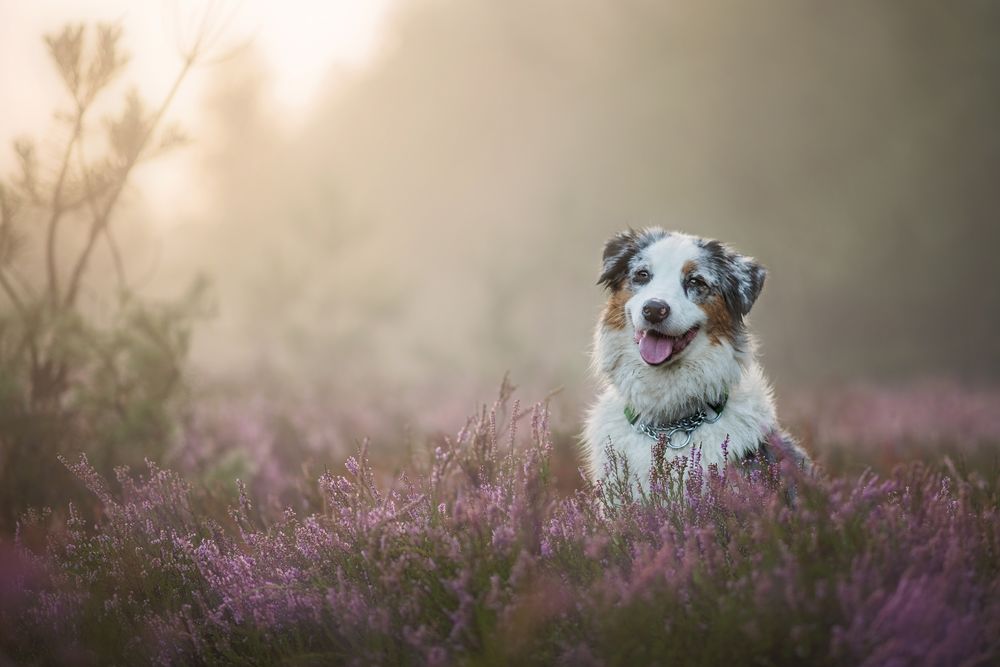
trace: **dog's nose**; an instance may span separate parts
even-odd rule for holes
[[[646,301],[642,308],[643,317],[651,324],[656,324],[661,322],[667,318],[670,312],[670,307],[665,301],[658,299],[651,299]]]

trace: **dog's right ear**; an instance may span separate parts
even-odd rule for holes
[[[617,290],[628,274],[629,263],[639,248],[638,240],[640,235],[635,231],[631,229],[619,233],[606,242],[603,253],[603,263],[602,272],[597,283],[611,290]]]

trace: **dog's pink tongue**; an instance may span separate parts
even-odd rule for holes
[[[639,342],[639,351],[641,356],[646,363],[653,365],[661,364],[669,358],[673,350],[673,343],[670,338],[648,334],[641,338]]]

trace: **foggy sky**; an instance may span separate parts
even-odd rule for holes
[[[844,380],[881,381],[937,376],[997,381],[999,292],[995,284],[1000,161],[1000,6],[975,2],[770,2],[427,1],[403,3],[373,64],[351,79],[338,78],[294,131],[284,122],[261,63],[251,53],[226,66],[205,97],[203,130],[195,148],[206,207],[196,224],[179,225],[163,242],[159,290],[200,269],[214,279],[220,315],[197,337],[197,364],[226,376],[265,370],[287,380],[356,387],[493,385],[507,368],[517,380],[536,387],[583,386],[587,373],[587,350],[603,297],[595,283],[603,240],[622,228],[653,224],[725,240],[762,261],[770,271],[762,296],[751,315],[766,367],[779,388]]]

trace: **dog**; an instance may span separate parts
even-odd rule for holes
[[[599,281],[610,293],[596,328],[593,349],[593,367],[604,387],[588,415],[583,438],[585,463],[594,481],[607,476],[609,448],[627,459],[630,470],[639,474],[641,483],[653,464],[654,451],[662,452],[665,458],[689,457],[699,447],[701,466],[739,461],[749,465],[789,457],[802,468],[811,468],[809,457],[778,424],[772,390],[755,358],[755,343],[745,319],[763,289],[767,270],[756,261],[719,242],[656,227],[619,233],[606,242]]]

